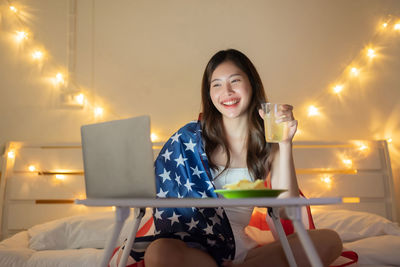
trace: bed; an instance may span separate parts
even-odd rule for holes
[[[0,181],[1,219],[0,266],[98,266],[101,260],[101,254],[114,222],[113,210],[108,208],[90,208],[74,204],[74,199],[84,197],[84,185],[81,148],[78,143],[44,144],[35,144],[19,142],[8,142],[3,156]],[[400,229],[397,222],[392,173],[387,145],[385,141],[349,141],[347,142],[296,142],[294,148],[294,156],[300,188],[307,197],[325,197],[336,196],[345,197],[348,203],[332,206],[312,207],[313,216],[317,228],[328,228],[336,230],[341,237],[346,248],[357,252],[359,256],[359,266],[400,266]],[[132,220],[131,216],[120,233],[119,244],[127,236]],[[163,143],[154,143],[154,155],[157,155]],[[152,213],[148,210],[141,224],[145,226]]]

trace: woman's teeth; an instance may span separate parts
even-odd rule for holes
[[[224,102],[221,104],[226,105],[231,105],[235,104],[239,102],[239,100],[232,100]]]

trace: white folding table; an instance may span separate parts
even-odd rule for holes
[[[341,198],[313,198],[309,199],[301,198],[248,198],[236,199],[214,198],[161,198],[157,199],[147,198],[133,198],[131,199],[90,199],[76,200],[76,204],[82,204],[88,206],[116,206],[115,214],[116,222],[114,226],[113,233],[109,238],[105,247],[101,267],[107,267],[113,250],[114,249],[122,227],[126,219],[130,213],[130,208],[134,208],[134,224],[127,241],[119,265],[125,267],[131,249],[141,220],[144,215],[146,207],[166,208],[171,207],[241,207],[249,206],[269,207],[271,212],[269,212],[272,218],[287,259],[290,266],[297,266],[283,228],[279,219],[278,208],[285,208],[286,214],[292,222],[310,262],[313,267],[322,267],[322,263],[308,234],[301,220],[301,207],[305,206],[335,204],[343,202]]]

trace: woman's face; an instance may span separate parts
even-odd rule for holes
[[[231,61],[227,61],[220,64],[214,71],[211,76],[210,93],[211,99],[214,105],[223,116],[225,118],[231,119],[246,116],[251,97],[252,89],[249,80],[246,74]]]

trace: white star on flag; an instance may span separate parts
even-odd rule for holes
[[[189,236],[190,236],[188,233],[184,232],[178,232],[173,234],[177,235],[181,237],[181,240],[184,240],[184,237]]]
[[[179,132],[177,132],[171,137],[172,141],[171,143],[172,145],[175,141],[179,143],[179,137],[182,135],[177,133]]]
[[[178,218],[182,215],[178,215],[174,213],[176,212],[173,212],[173,215],[167,219],[171,220],[171,226],[172,226],[174,222],[179,223],[179,222]]]
[[[206,181],[206,184],[207,182],[209,186],[208,186],[207,190],[209,190],[213,188],[213,185],[211,181]]]
[[[162,183],[163,181],[163,183],[167,180],[171,180],[170,176],[168,175],[170,175],[170,171],[167,171],[164,167],[164,172],[158,176],[161,176],[163,179]]]
[[[196,226],[198,222],[199,221],[194,221],[193,217],[192,216],[191,221],[190,223],[186,223],[189,227],[189,232],[192,228],[196,227]]]
[[[157,219],[163,220],[162,219],[161,215],[164,211],[165,210],[161,210],[161,211],[157,209],[156,210],[154,215],[156,218]]]
[[[195,184],[193,183],[191,183],[188,179],[184,185],[187,189],[189,191],[193,190],[192,189],[192,187],[191,186]]]
[[[177,167],[180,165],[185,166],[184,162],[188,159],[187,158],[183,158],[181,153],[178,158],[174,159],[177,163],[177,164],[176,168]]]
[[[192,141],[190,138],[189,143],[184,143],[184,144],[186,147],[185,151],[188,150],[192,150],[190,151],[194,152],[194,147],[196,144],[197,143],[192,143]]]
[[[216,243],[216,241],[208,239],[207,238],[207,242],[210,246],[214,246]]]
[[[212,218],[209,219],[211,220],[213,225],[215,225],[219,223],[220,221],[220,220],[217,215],[216,213]]]
[[[213,229],[212,231],[213,226],[207,224],[207,227],[203,229],[206,233],[207,234],[213,234]]]
[[[165,198],[168,192],[169,191],[165,191],[165,192],[161,189],[163,188],[160,188],[160,192],[156,194],[158,195],[157,196],[161,198]]]
[[[223,208],[222,207],[218,207],[216,210],[216,212],[222,219],[223,217]]]
[[[205,191],[203,192],[199,191],[199,195],[200,194],[202,198],[207,198],[208,197]]]
[[[205,171],[200,171],[198,168],[198,166],[194,167],[196,168],[189,167],[192,169],[193,173],[192,175],[194,176],[195,175],[199,177],[200,178],[202,177],[199,175]]]
[[[182,198],[184,197],[180,195],[178,191],[177,196],[178,198]]]
[[[170,155],[174,152],[171,151],[170,153],[167,148],[166,151],[162,154],[160,155],[164,157],[166,163],[167,160],[170,160]]]
[[[174,174],[176,175],[175,180],[179,186],[180,184],[181,186],[180,178],[181,178],[178,174]]]

